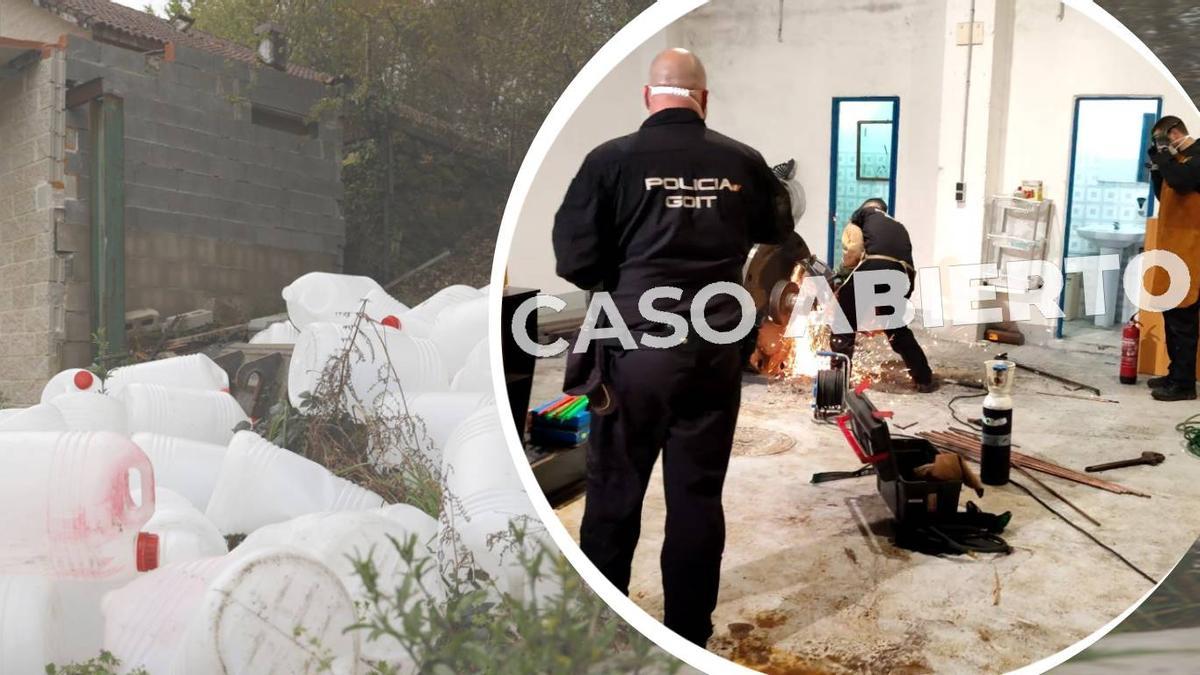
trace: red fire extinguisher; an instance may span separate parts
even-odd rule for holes
[[[1138,377],[1138,363],[1140,340],[1140,325],[1135,314],[1124,327],[1122,335],[1122,348],[1119,372],[1121,384],[1136,384]]]

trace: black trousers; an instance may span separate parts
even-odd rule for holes
[[[710,617],[716,605],[725,535],[722,490],[730,458],[741,395],[741,345],[712,345],[694,336],[675,348],[608,352],[608,378],[617,410],[608,415],[593,417],[588,457],[587,496],[581,530],[581,549],[615,586],[628,595],[632,561],[639,538],[643,499],[655,464],[661,449],[667,514],[660,561],[665,605],[664,625],[702,647],[714,631]]]
[[[932,372],[926,356],[909,327],[903,327],[884,331],[892,349],[901,357],[906,366],[913,381],[917,384],[928,384],[932,382]],[[853,330],[858,330],[855,293],[855,283],[860,273],[875,270],[898,270],[906,273],[904,266],[888,260],[866,260],[839,290],[837,295],[839,304]],[[856,332],[839,334],[835,332],[831,337],[831,351],[843,354],[852,360],[854,355]],[[904,297],[911,298],[913,276],[909,274],[909,288]]]
[[[1189,306],[1172,309],[1163,313],[1165,326],[1165,339],[1169,361],[1168,377],[1174,383],[1184,387],[1196,385],[1197,351],[1200,340],[1200,301]]]

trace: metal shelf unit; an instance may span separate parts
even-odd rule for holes
[[[990,201],[990,210],[985,238],[984,262],[995,264],[1001,276],[982,282],[1002,292],[1020,292],[1039,289],[1044,285],[1044,280],[1038,275],[1032,275],[1023,283],[1018,280],[1009,279],[1005,274],[1007,263],[1017,261],[1040,261],[1045,259],[1046,247],[1054,201],[1046,199],[1040,201],[1011,196],[994,196]]]

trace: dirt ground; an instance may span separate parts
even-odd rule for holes
[[[1015,551],[1008,556],[934,557],[898,549],[890,543],[890,514],[871,477],[810,485],[813,472],[852,470],[860,465],[835,427],[813,421],[808,388],[787,382],[773,383],[746,377],[739,435],[725,489],[727,540],[715,634],[708,649],[768,673],[848,673],[1003,672],[1049,656],[1093,632],[1139,599],[1152,585],[1014,487],[988,488],[982,499],[965,490],[961,502],[974,501],[986,512],[1014,514],[1004,535]],[[1096,528],[1030,481],[1023,481],[1050,504],[1157,579],[1172,568],[1200,532],[1199,460],[1187,455],[1174,425],[1196,411],[1196,403],[1154,403],[1144,385],[1121,386],[1116,377],[1118,352],[1112,346],[1062,349],[1027,346],[1007,349],[1011,358],[1100,388],[1110,403],[1070,398],[1087,394],[1020,370],[1015,390],[1014,441],[1022,451],[1075,469],[1152,450],[1168,455],[1163,466],[1120,469],[1106,478],[1150,494],[1152,498],[1113,494],[1046,476],[1038,477],[1102,524]],[[891,424],[907,433],[942,430],[954,424],[946,402],[974,390],[948,384],[934,394],[918,395],[893,376],[873,389],[876,406],[896,412]],[[661,616],[662,604],[658,559],[665,510],[660,477],[655,477],[646,498],[641,543],[634,561],[632,599],[652,614]],[[933,365],[944,378],[978,377],[984,360],[1003,350],[985,343],[964,344],[921,337]],[[562,360],[539,361],[533,400],[546,400],[561,386]],[[559,509],[561,519],[576,536],[584,504],[583,497]],[[959,417],[979,417],[981,398],[957,402]]]

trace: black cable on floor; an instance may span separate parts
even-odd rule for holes
[[[1083,534],[1096,544],[1114,556],[1128,567],[1153,584],[1158,582],[1114,549],[1102,542],[1090,533],[1069,519],[1049,505],[1028,488],[1014,480],[1010,479],[1010,483],[1026,493],[1042,506],[1056,516],[1075,529]]]
[[[959,417],[954,405],[957,401],[976,398],[982,398],[988,395],[986,392],[980,392],[976,393],[959,395],[952,398],[946,403],[953,419],[960,424],[970,428],[979,428],[978,424],[972,423]]]
[[[940,526],[930,525],[924,528],[948,546],[961,553],[984,553],[1009,554],[1012,550],[1010,545],[1000,536],[977,527],[960,527],[954,528],[944,525]]]

